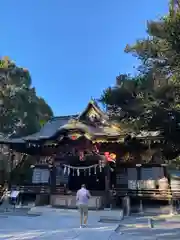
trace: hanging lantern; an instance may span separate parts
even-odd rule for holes
[[[107,158],[109,156],[109,152],[104,152],[104,154]]]
[[[112,153],[111,152],[110,157],[112,160],[116,160],[116,154]]]
[[[109,152],[105,152],[104,154],[106,158],[107,161],[110,162],[114,162],[115,164],[116,160],[116,154],[112,153],[110,154]]]

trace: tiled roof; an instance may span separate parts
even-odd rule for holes
[[[86,109],[79,115],[72,115],[66,116],[54,117],[50,120],[41,128],[39,132],[27,136],[22,138],[23,139],[15,138],[10,138],[4,139],[5,144],[6,143],[22,143],[28,141],[50,140],[54,138],[60,134],[65,131],[72,130],[79,130],[87,134],[92,138],[96,136],[99,137],[107,136],[110,137],[117,137],[117,136],[122,134],[123,136],[123,132],[122,130],[121,132],[119,128],[113,128],[112,125],[113,125],[106,114],[92,101],[88,104],[88,105]],[[89,114],[93,108],[95,113],[97,113],[100,118],[96,124],[93,121],[93,123],[86,118],[86,117],[89,110]]]
[[[40,139],[44,139],[53,137],[61,127],[68,123],[69,120],[77,117],[77,115],[68,115],[70,116],[66,116],[54,117],[45,124],[40,130],[40,131],[34,134],[24,137],[23,139],[27,141],[35,141]]]

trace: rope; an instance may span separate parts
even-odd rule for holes
[[[64,165],[66,164],[62,165],[67,168],[80,170],[84,170],[98,167],[99,165],[100,164],[96,164],[86,167],[76,167],[68,165]]]

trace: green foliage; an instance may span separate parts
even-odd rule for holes
[[[32,173],[33,169],[31,168],[31,164],[32,165],[36,164],[36,158],[33,156],[29,155],[25,157],[25,161],[23,161],[23,163],[18,165],[16,168],[12,170],[11,177],[12,184],[15,183],[13,184],[25,185],[23,184],[28,183],[32,182]]]
[[[147,122],[151,113],[150,108],[154,107],[155,104],[152,98],[151,92],[151,88],[149,84],[149,80],[147,76],[140,75],[142,76],[131,77],[125,78],[123,83],[113,88],[109,88],[104,91],[100,99],[101,102],[105,104],[108,112],[111,116],[117,120],[121,120],[121,123],[126,123],[126,126],[131,129],[137,130],[146,128]]]
[[[40,120],[44,120],[47,121],[53,114],[51,108],[47,104],[44,99],[38,97],[36,94],[35,88],[31,86],[31,78],[28,70],[17,66],[7,57],[3,57],[5,58],[0,59],[0,132],[7,134],[13,134],[19,136],[30,134],[35,132],[39,130],[40,126]]]
[[[47,104],[43,98],[39,97],[37,97],[38,106],[39,112],[38,110],[39,114],[39,118],[40,122],[39,122],[41,126],[45,124],[49,119],[49,118],[53,116],[53,113],[51,107]]]
[[[130,129],[134,126],[134,130],[140,130],[144,129],[151,130],[160,130],[164,133],[164,138],[167,144],[163,146],[170,152],[179,154],[180,150],[180,140],[179,136],[180,132],[180,27],[180,9],[178,4],[174,4],[174,2],[170,2],[168,15],[163,17],[156,21],[149,21],[147,24],[147,28],[148,38],[137,40],[134,45],[127,45],[125,49],[125,53],[130,53],[140,61],[138,68],[138,76],[125,78],[125,82],[134,82],[134,88],[125,88],[124,83],[114,88],[109,88],[105,90],[101,97],[100,101],[104,104],[111,115],[122,122],[125,121]]]

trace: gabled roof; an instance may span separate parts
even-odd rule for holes
[[[89,112],[93,110],[103,118],[105,119],[103,120],[109,120],[109,116],[104,112],[103,112],[94,100],[91,100],[88,104],[86,108],[85,108],[83,112],[81,112],[81,113],[78,117],[79,120],[84,119],[82,118],[88,114],[88,112]]]
[[[40,131],[31,135],[24,137],[20,139],[11,139],[13,138],[4,139],[4,143],[11,143],[15,142],[19,143],[31,141],[49,140],[57,137],[65,132],[70,131],[79,131],[88,135],[92,139],[96,137],[117,137],[124,133],[114,122],[110,121],[109,117],[100,109],[95,101],[90,101],[85,109],[81,114],[77,115],[62,116],[58,117],[54,117],[47,122],[40,130]]]
[[[55,134],[56,136],[57,131],[61,129],[61,127],[62,127],[68,123],[70,119],[74,119],[77,118],[78,115],[70,115],[68,116],[64,116],[54,117],[47,122],[40,130],[40,131],[34,134],[27,136],[23,138],[26,141],[36,141],[40,139],[47,139],[53,137]]]

